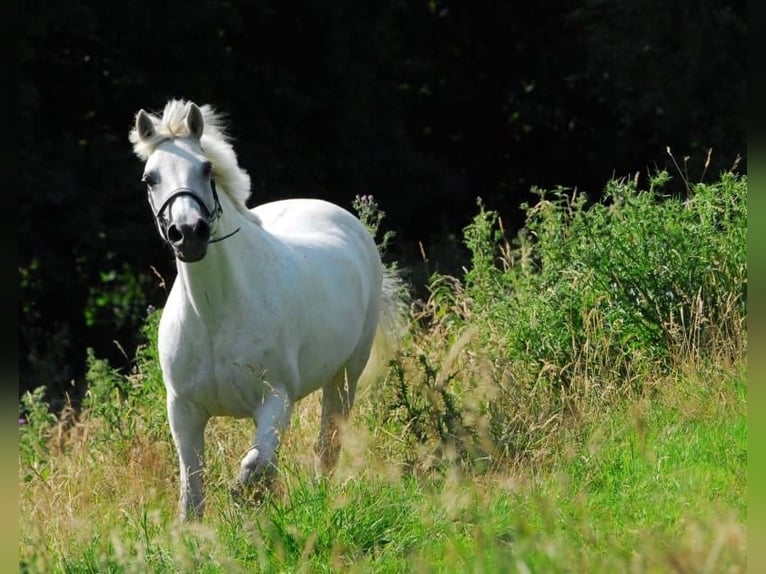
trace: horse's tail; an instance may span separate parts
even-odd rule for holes
[[[388,267],[384,267],[382,287],[380,313],[376,333],[368,360],[359,380],[359,389],[363,390],[383,371],[400,347],[403,338],[407,331],[410,301],[410,295],[402,279],[396,270]]]

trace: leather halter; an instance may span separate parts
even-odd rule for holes
[[[188,187],[179,187],[161,196],[156,201],[151,190],[148,191],[148,200],[161,235],[165,241],[170,242],[167,235],[167,230],[170,224],[170,222],[166,216],[166,211],[173,200],[180,196],[188,196],[195,200],[202,209],[210,224],[219,218],[222,213],[222,209],[216,189],[215,180],[211,179],[210,182],[214,203],[212,210],[207,206],[198,192]],[[214,243],[230,237],[239,231],[239,227],[236,230],[222,237],[209,239],[208,243]],[[160,204],[156,208],[156,202]]]

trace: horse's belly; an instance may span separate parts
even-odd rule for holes
[[[219,411],[213,414],[240,417],[251,417],[262,403],[270,388],[266,374],[266,370],[258,360],[238,359],[232,358],[228,360],[223,357],[216,359],[214,380],[210,382],[214,396],[212,400]]]
[[[168,390],[178,397],[196,404],[211,416],[252,417],[263,403],[265,396],[275,388],[283,389],[293,400],[297,400],[325,385],[341,367],[343,362],[341,357],[316,362],[302,369],[297,354],[288,350],[261,349],[256,346],[245,348],[228,346],[224,349],[191,345],[182,347],[175,346],[176,352],[171,356],[161,351],[165,384]]]
[[[247,363],[230,362],[209,358],[209,362],[198,356],[183,368],[179,368],[176,361],[163,371],[167,390],[178,397],[196,404],[211,416],[251,417],[263,399],[268,387],[264,383],[264,379],[256,367]]]

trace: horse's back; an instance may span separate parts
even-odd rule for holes
[[[263,229],[289,249],[285,252],[300,260],[300,267],[306,271],[317,273],[319,269],[313,269],[307,260],[312,260],[325,271],[343,276],[342,268],[348,272],[353,267],[370,281],[376,296],[382,280],[382,265],[380,254],[373,238],[363,223],[349,211],[333,203],[317,199],[287,199],[263,204],[251,209],[259,218]]]
[[[280,236],[331,231],[335,228],[339,230],[347,230],[364,235],[369,235],[361,222],[347,210],[335,204],[319,199],[287,199],[261,204],[251,210],[260,218],[263,228],[270,232]]]
[[[317,199],[286,199],[259,205],[252,210],[260,219],[262,228],[277,241],[284,257],[283,264],[287,275],[289,265],[285,259],[291,259],[295,273],[285,278],[286,283],[301,282],[318,297],[324,288],[327,298],[333,298],[333,292],[347,293],[344,301],[347,306],[353,301],[351,294],[355,292],[359,299],[359,308],[367,309],[372,302],[376,309],[382,286],[383,267],[378,249],[373,238],[363,223],[349,211],[333,203]]]

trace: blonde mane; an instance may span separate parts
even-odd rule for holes
[[[259,224],[261,220],[247,208],[246,202],[250,195],[250,178],[247,172],[239,166],[230,139],[226,133],[223,116],[208,105],[201,105],[200,109],[204,120],[204,130],[200,139],[200,143],[205,154],[212,165],[212,173],[218,188],[227,194],[238,210]],[[140,138],[135,125],[129,134],[129,139],[133,146],[134,153],[145,162],[161,142],[171,139],[189,137],[190,133],[185,119],[189,108],[189,101],[173,99],[166,103],[161,117],[154,114],[148,114],[155,128],[155,134],[147,140]]]

